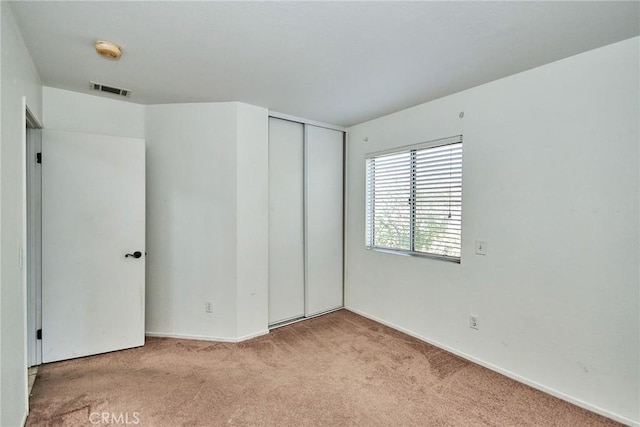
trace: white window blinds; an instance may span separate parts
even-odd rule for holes
[[[366,205],[366,244],[368,248],[435,257],[460,262],[461,245],[462,193],[462,135],[394,150],[369,154],[366,159],[367,186]]]

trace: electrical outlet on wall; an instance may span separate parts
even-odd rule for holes
[[[479,330],[479,316],[471,314],[469,318],[469,322],[470,328],[474,329]]]
[[[205,306],[205,312],[208,313],[213,313],[213,303],[210,301],[206,301]]]

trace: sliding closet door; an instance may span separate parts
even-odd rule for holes
[[[304,199],[303,148],[304,128],[302,124],[270,117],[269,122],[269,202],[270,206],[269,229],[269,325],[304,317],[304,236],[303,215]]]
[[[343,136],[343,132],[307,125],[305,143],[306,202],[305,206],[306,248],[306,315],[310,316],[343,306]]]

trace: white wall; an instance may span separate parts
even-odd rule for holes
[[[19,266],[18,250],[24,253],[25,219],[24,205],[25,195],[24,179],[25,157],[25,130],[23,96],[33,114],[40,120],[42,116],[40,80],[17,26],[9,4],[4,1],[0,3],[0,53],[1,104],[0,143],[0,287],[0,375],[2,379],[0,390],[0,425],[7,426],[22,425],[27,414],[26,329],[24,270]]]
[[[148,106],[146,111],[147,169],[147,332],[152,335],[172,336],[233,341],[267,333],[268,286],[268,110],[242,103],[204,103],[199,104],[177,104]],[[205,301],[213,302],[213,313],[205,313]]]
[[[236,197],[236,109],[235,103],[211,103],[207,104],[177,104],[148,106],[146,113],[147,145],[147,302],[146,328],[148,332],[155,334],[197,337],[207,339],[235,339],[236,335]],[[214,314],[205,313],[205,303],[208,299],[214,303]]]
[[[236,210],[237,265],[237,338],[244,339],[261,334],[268,333],[269,225],[268,150],[268,110],[247,104],[237,103],[237,124],[236,179],[237,193]]]
[[[639,177],[639,38],[635,38],[573,57],[349,128],[348,163],[347,307],[380,320],[587,407],[629,423],[639,423],[640,346],[639,269],[640,252]],[[462,264],[403,256],[365,250],[365,153],[455,135],[464,135]],[[474,255],[474,239],[488,240],[487,256]],[[470,313],[480,316],[480,331],[469,329],[468,320]]]
[[[107,98],[103,96],[93,96],[55,88],[43,87],[43,126],[48,129],[126,137],[145,138],[145,106],[128,102],[124,100]]]

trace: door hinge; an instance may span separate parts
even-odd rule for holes
[[[36,335],[37,339],[40,340],[42,339],[42,329],[38,329]]]
[[[36,153],[36,162],[39,164],[43,163],[42,162],[42,153],[40,152],[38,153]]]

